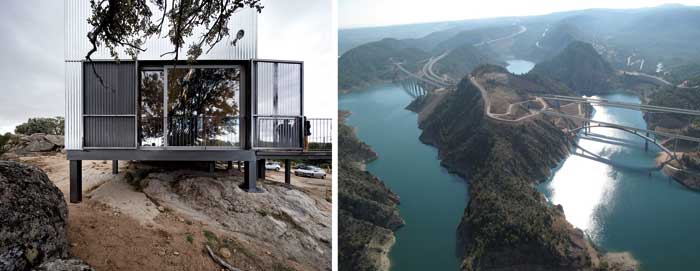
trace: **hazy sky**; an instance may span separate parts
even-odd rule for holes
[[[22,0],[24,1],[7,1],[0,10],[0,60],[0,133],[13,131],[15,126],[31,117],[63,116],[64,109],[63,1]],[[331,117],[336,113],[337,88],[336,59],[337,53],[336,31],[333,27],[332,2],[327,0],[307,0],[299,1],[277,0],[263,0],[265,8],[259,18],[259,41],[258,58],[301,60],[305,62],[305,88],[306,116]]]
[[[631,8],[656,6],[666,3],[678,3],[690,5],[700,5],[700,0],[680,0],[674,1],[652,0],[522,0],[434,0],[427,1],[423,0],[339,0],[338,11],[339,15],[338,24],[340,28],[363,26],[373,26],[402,24],[482,18],[510,16],[520,16],[545,14],[560,11],[594,8]]]

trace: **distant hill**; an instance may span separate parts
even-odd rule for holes
[[[410,45],[406,42],[401,40],[387,38],[380,41],[368,43],[357,47],[350,50],[341,56],[338,62],[339,68],[339,87],[342,92],[346,92],[352,89],[365,87],[375,83],[392,80],[395,73],[395,68],[393,65],[393,61],[403,62],[405,68],[412,70],[416,70],[416,63],[429,57],[427,53]]]
[[[567,20],[565,20],[558,23],[552,27],[547,29],[546,33],[544,35],[535,45],[536,50],[533,54],[533,58],[541,60],[545,60],[557,55],[572,43],[572,42],[577,41],[585,40],[581,30],[573,24]]]
[[[570,43],[563,51],[553,58],[537,64],[528,74],[534,74],[554,79],[561,82],[570,88],[582,94],[591,94],[595,93],[608,92],[613,85],[615,73],[614,69],[602,58],[590,44],[584,42],[576,41]]]
[[[446,74],[452,78],[457,79],[457,80],[463,77],[470,72],[476,67],[481,64],[496,64],[505,65],[506,63],[498,59],[498,58],[494,53],[479,49],[469,44],[465,44],[450,51],[448,54],[435,64],[434,69],[437,74]]]
[[[506,26],[492,26],[462,31],[456,34],[452,37],[442,42],[435,47],[432,51],[441,53],[445,51],[455,49],[467,45],[476,45],[486,41],[496,39],[507,36],[518,31],[521,27],[513,25],[508,25]]]

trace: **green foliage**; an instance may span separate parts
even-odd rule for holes
[[[156,35],[165,35],[173,46],[173,51],[166,53],[174,55],[177,61],[179,54],[179,49],[183,47],[186,39],[193,36],[198,28],[209,30],[200,36],[190,46],[187,54],[190,60],[194,60],[202,53],[204,49],[209,50],[230,34],[228,24],[232,15],[237,11],[243,8],[253,8],[260,12],[263,7],[259,0],[220,0],[164,1],[160,0],[154,1],[143,0],[123,1],[99,0],[90,0],[92,13],[87,20],[92,29],[87,36],[92,46],[91,50],[87,52],[86,59],[91,60],[91,55],[96,51],[98,46],[105,46],[114,58],[118,58],[117,49],[123,48],[128,55],[136,58],[140,52],[145,51],[144,45],[146,40]],[[231,42],[235,45],[236,41],[244,36],[243,31],[238,31],[235,39]],[[155,6],[157,10],[153,11],[149,5]],[[154,18],[154,13],[163,14]]]
[[[8,132],[3,135],[0,135],[0,154],[2,154],[6,151],[5,146],[12,138],[13,136],[12,134]]]
[[[665,79],[677,85],[682,83],[687,80],[689,86],[696,86],[700,85],[700,63],[692,63],[688,64],[682,65],[668,68],[669,73],[663,76]]]
[[[347,52],[341,56],[338,62],[339,74],[339,88],[344,91],[360,87],[365,87],[374,83],[391,80],[396,76],[397,70],[393,63],[398,62],[402,63],[403,67],[409,70],[415,70],[417,61],[426,59],[429,55],[425,52],[412,46],[407,41],[392,39],[383,39],[383,40],[362,45],[355,48]]]
[[[212,232],[208,230],[204,230],[203,233],[203,234],[207,240],[207,242],[211,243],[215,243],[219,241],[217,236]]]
[[[54,118],[31,118],[25,123],[18,125],[15,129],[15,133],[18,134],[30,135],[36,133],[41,133],[55,135],[64,135],[64,124],[65,122],[63,117],[56,117]]]

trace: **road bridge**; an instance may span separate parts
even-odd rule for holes
[[[669,155],[673,159],[677,160],[676,154],[678,140],[682,140],[697,143],[698,145],[698,151],[700,151],[700,138],[693,137],[682,135],[665,132],[633,127],[624,125],[600,121],[594,120],[589,117],[578,116],[566,114],[549,109],[540,111],[543,114],[564,118],[572,120],[581,121],[584,125],[568,131],[573,135],[576,135],[580,130],[584,131],[584,134],[588,134],[591,128],[605,128],[621,130],[635,135],[645,140],[645,150],[648,150],[648,144],[651,142]],[[673,140],[674,144],[672,149],[670,149],[660,142],[658,141],[659,137],[666,138],[666,141]]]

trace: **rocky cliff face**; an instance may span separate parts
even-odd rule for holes
[[[463,252],[462,270],[591,270],[601,267],[599,254],[589,242],[581,231],[573,227],[566,221],[561,209],[549,206],[542,195],[534,188],[534,184],[545,179],[549,175],[552,168],[568,154],[569,143],[561,130],[554,125],[552,120],[540,115],[521,122],[504,122],[485,117],[483,101],[479,90],[466,78],[460,82],[457,90],[449,94],[419,126],[423,131],[421,141],[438,147],[441,161],[448,169],[466,177],[470,183],[469,191],[470,199],[458,230],[458,234]],[[544,85],[541,89],[549,89]]]
[[[339,125],[339,175],[338,179],[339,209],[338,219],[339,223],[339,264],[340,270],[388,270],[389,264],[388,253],[395,240],[393,232],[405,223],[398,213],[399,198],[384,185],[380,180],[369,173],[361,169],[363,163],[376,158],[376,154],[365,144],[356,137],[351,127],[347,126],[344,122],[345,115],[341,114]]]

